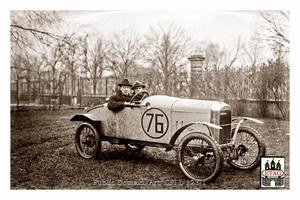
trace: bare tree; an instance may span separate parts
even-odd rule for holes
[[[225,80],[224,85],[225,85],[223,93],[223,98],[224,96],[225,102],[230,96],[232,99],[236,99],[238,96],[237,85],[235,81],[235,76],[234,78],[230,72],[230,69],[233,68],[234,65],[237,60],[241,54],[241,50],[243,46],[243,43],[242,43],[240,38],[238,38],[237,42],[233,51],[228,53],[224,57]]]
[[[122,30],[122,31],[115,33],[109,41],[108,52],[106,56],[108,68],[112,71],[117,80],[131,76],[133,72],[134,67],[138,65],[139,55],[139,51],[138,49],[140,45],[140,40],[138,36],[134,31]]]
[[[205,55],[204,65],[201,80],[202,84],[198,85],[202,88],[200,90],[198,87],[198,91],[203,94],[204,98],[213,98],[224,99],[226,102],[230,98],[237,98],[239,93],[238,88],[239,84],[238,79],[233,72],[235,65],[238,65],[237,61],[241,54],[241,50],[243,45],[239,37],[236,44],[232,52],[226,49],[221,49],[219,45],[215,43],[211,42],[204,43],[202,44],[204,49]]]
[[[289,100],[289,65],[288,61],[283,61],[288,59],[290,48],[289,28],[290,26],[290,15],[289,11],[283,11],[279,10],[277,11],[266,11],[260,12],[260,18],[259,24],[261,28],[261,32],[263,40],[265,40],[270,47],[274,55],[275,59],[269,59],[267,66],[268,72],[267,76],[265,77],[267,80],[267,86],[272,95],[272,97],[275,101],[278,108],[284,117],[288,118],[288,108],[287,103]]]
[[[290,49],[289,44],[290,46],[289,31],[290,15],[289,11],[282,11],[278,10],[280,11],[264,11],[260,12],[260,22],[259,24],[261,28],[260,30],[262,30],[261,34],[262,34],[264,40],[266,40],[275,54],[280,57],[284,54],[289,53]]]
[[[180,87],[178,87],[180,84],[180,72],[182,68],[188,64],[187,60],[188,54],[189,56],[190,38],[186,34],[182,28],[171,21],[163,21],[158,24],[157,29],[151,25],[150,29],[150,33],[145,36],[145,43],[143,47],[142,55],[150,67],[154,67],[158,69],[162,72],[163,76],[163,83],[164,91],[167,95],[178,94]]]
[[[22,54],[18,55],[14,53],[12,57],[11,55],[11,80],[14,80],[14,82],[16,86],[12,91],[12,95],[15,95],[12,100],[12,101],[17,100],[17,109],[19,109],[19,101],[22,100],[33,100],[38,99],[40,98],[41,90],[42,90],[40,81],[41,79],[41,69],[43,65],[43,60],[35,55],[29,56],[26,54]],[[21,84],[25,79],[26,90],[24,87],[20,88]]]
[[[269,93],[267,76],[268,78],[269,74],[269,66],[264,63],[259,67],[259,71],[256,74],[256,79],[252,81],[251,86],[251,87],[254,91],[254,94],[255,98],[259,100],[258,109],[258,111],[262,117],[266,117],[267,115],[267,111],[268,105],[267,101],[268,101],[270,97]]]
[[[222,77],[222,63],[223,57],[225,53],[220,47],[217,43],[214,43],[209,41],[207,42],[202,43],[202,47],[204,50],[205,60],[203,61],[204,63],[204,70],[203,72],[204,74],[201,87],[197,87],[199,93],[201,93],[205,96],[202,98],[221,98],[220,95],[222,93],[224,85],[223,83],[224,81]]]
[[[267,85],[272,95],[271,97],[275,100],[276,104],[282,115],[285,119],[287,119],[289,114],[289,107],[287,103],[289,101],[290,95],[289,71],[289,64],[285,62],[281,61],[283,60],[279,58],[276,60],[269,60],[268,65],[268,73],[266,77],[267,81]]]
[[[85,68],[87,71],[89,75],[92,80],[93,84],[93,94],[96,94],[97,88],[97,84],[101,77],[102,77],[103,73],[106,69],[106,64],[105,66],[107,50],[107,45],[105,41],[102,37],[98,37],[94,40],[96,41],[91,45],[93,47],[88,48],[87,56],[88,60],[88,64]]]
[[[71,77],[71,94],[72,96],[76,95],[76,80],[80,78],[81,74],[81,69],[82,63],[80,59],[79,60],[80,54],[78,49],[80,45],[81,41],[83,40],[79,37],[80,38],[72,38],[63,43],[60,44],[58,48],[62,51],[61,54],[62,58],[61,56],[62,67],[63,67],[65,72],[69,74]],[[79,84],[78,80],[77,83]]]
[[[50,72],[49,77],[46,78],[49,80],[47,80],[50,87],[53,98],[54,98],[55,94],[56,94],[56,90],[59,84],[57,80],[59,76],[59,68],[62,64],[63,59],[64,55],[64,44],[59,44],[56,46],[54,46],[55,44],[49,50],[50,53],[43,56],[43,58],[47,61],[46,68],[50,68],[49,71]]]
[[[247,44],[242,47],[245,53],[245,62],[249,64],[247,68],[248,73],[240,73],[240,77],[241,77],[243,81],[240,85],[245,85],[249,87],[242,87],[248,92],[244,92],[239,96],[243,99],[251,98],[258,100],[257,109],[261,117],[267,117],[267,110],[268,90],[266,78],[268,70],[266,66],[263,62],[263,59],[267,59],[268,54],[265,53],[269,51],[263,40],[259,32],[256,30],[252,35],[250,39]],[[240,90],[241,93],[244,90]]]
[[[36,46],[37,48],[37,42],[47,46],[55,41],[64,40],[64,37],[52,32],[54,28],[54,25],[58,25],[62,20],[61,16],[61,12],[53,11],[33,11],[35,10],[29,11],[26,10],[22,11],[11,11],[10,26],[10,33],[11,49],[12,53],[20,53],[20,51],[27,54],[33,51],[37,51]]]
[[[260,63],[261,62],[263,57],[267,55],[263,54],[266,49],[262,39],[260,35],[257,31],[255,31],[246,45],[245,44],[242,48],[244,51],[247,59],[246,62],[249,61],[249,66],[254,66]]]
[[[67,13],[63,11],[46,11],[26,10],[22,11],[11,11],[10,26],[11,56],[11,60],[15,59],[18,57],[26,57],[30,60],[31,58],[38,57],[46,61],[49,68],[50,65],[51,79],[47,82],[52,91],[54,96],[61,81],[57,81],[60,79],[60,73],[65,65],[64,64],[66,51],[65,47],[73,46],[72,45],[73,36],[78,32],[73,30],[69,31],[67,26],[62,26],[63,22],[63,15]],[[26,70],[35,71],[34,66],[30,64],[26,66]],[[46,66],[44,70],[50,70]],[[31,81],[28,76],[27,81]],[[20,65],[17,67],[24,66],[26,65]],[[14,73],[13,69],[11,72]]]

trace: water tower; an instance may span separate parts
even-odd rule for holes
[[[204,82],[203,73],[203,61],[205,58],[204,56],[200,55],[192,55],[192,56],[188,58],[190,62],[191,70],[191,87],[190,94],[191,98],[199,98],[200,96],[199,91],[201,91],[201,85],[203,85],[204,87],[203,80]]]

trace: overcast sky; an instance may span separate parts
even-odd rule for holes
[[[288,10],[296,7],[291,5],[290,0],[281,1],[265,0],[255,0],[247,1],[229,0],[225,1],[221,0],[211,0],[207,1],[195,0],[153,0],[149,1],[141,0],[96,0],[74,1],[66,1],[56,0],[48,1],[28,0],[24,1],[10,0],[8,2],[10,9],[17,10],[31,9],[48,10],[82,10],[81,14],[72,18],[73,22],[80,22],[97,27],[103,34],[108,34],[116,30],[120,30],[126,28],[131,28],[140,32],[146,32],[151,24],[155,26],[159,21],[166,19],[172,19],[179,24],[196,40],[210,40],[230,48],[237,40],[239,36],[244,40],[248,40],[253,30],[257,13],[262,10]],[[98,10],[96,13],[90,10]]]
[[[189,35],[197,41],[210,40],[228,48],[229,48],[235,44],[239,36],[245,41],[249,39],[254,29],[259,11],[240,11],[236,10],[228,11],[223,10],[215,11],[201,10],[195,11],[173,10],[162,10],[144,11],[140,10],[130,11],[110,11],[92,11],[78,12],[78,14],[74,14],[68,19],[74,22],[81,23],[97,28],[103,34],[108,35],[119,30],[130,29],[134,30],[140,33],[145,33],[149,30],[149,26],[155,26],[160,22],[164,20],[171,20],[182,27],[186,32]]]

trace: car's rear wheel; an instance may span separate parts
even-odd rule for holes
[[[238,159],[236,160],[228,160],[227,163],[232,167],[236,169],[247,170],[252,170],[256,168],[260,165],[260,157],[265,156],[266,148],[265,150],[265,145],[260,134],[257,131],[252,128],[246,126],[242,126],[238,130],[234,144],[237,149]],[[235,130],[235,129],[232,130],[232,136]]]
[[[224,160],[223,153],[219,147],[214,139],[203,133],[195,132],[196,133],[191,133],[185,136],[180,142],[178,146],[177,155],[178,164],[184,175],[190,179],[195,179],[203,183],[208,183],[213,181],[220,175],[223,165]]]
[[[83,157],[88,159],[91,158],[96,159],[98,156],[101,148],[101,144],[100,135],[93,125],[89,124],[91,123],[83,122],[76,128],[75,135],[75,141],[76,149],[79,155]]]
[[[127,144],[129,143],[125,144],[126,149],[130,150],[131,151],[139,151],[143,150],[145,146],[144,145],[132,144]]]

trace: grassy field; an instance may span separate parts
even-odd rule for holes
[[[139,189],[157,189],[162,190],[176,189],[180,190],[187,189],[191,190],[198,189],[208,190],[255,189],[261,189],[260,184],[259,167],[252,171],[243,171],[235,170],[225,163],[222,172],[218,179],[212,183],[203,185],[188,181],[182,173],[176,163],[175,151],[167,152],[162,148],[147,147],[140,152],[130,152],[120,145],[113,145],[103,142],[99,158],[96,160],[80,158],[76,151],[74,141],[74,130],[78,123],[69,121],[72,116],[77,113],[84,113],[84,110],[45,110],[41,111],[29,111],[11,112],[11,175],[10,173],[11,181],[10,186],[11,190],[26,189]],[[284,190],[289,189],[290,185],[289,161],[290,156],[289,147],[289,122],[272,119],[260,119],[265,122],[263,125],[255,124],[248,124],[260,132],[266,144],[268,156],[285,156],[285,186]]]

